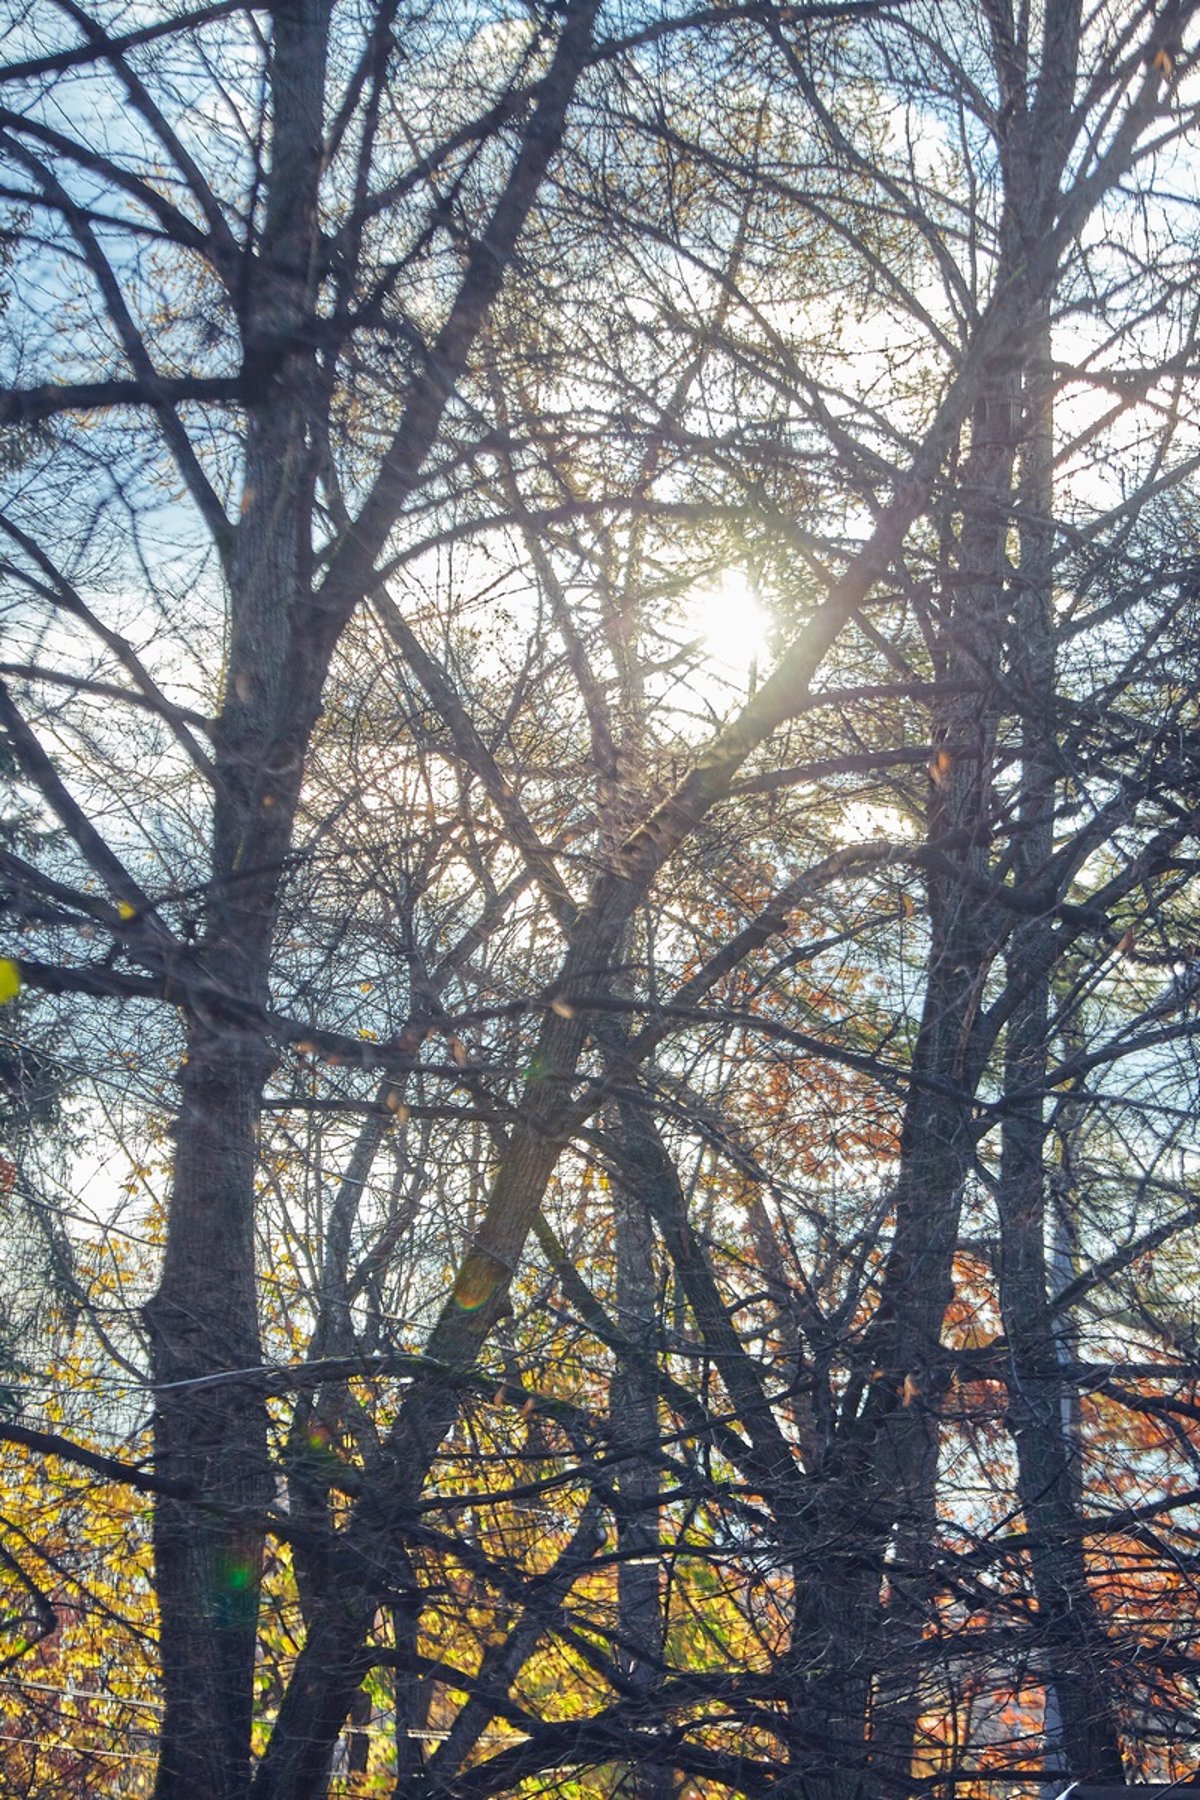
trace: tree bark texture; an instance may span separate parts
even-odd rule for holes
[[[1120,1781],[1122,1765],[1104,1634],[1087,1578],[1073,1464],[1077,1452],[1066,1427],[1069,1399],[1061,1371],[1062,1354],[1052,1310],[1047,1247],[1044,1087],[1050,1051],[1048,917],[1034,918],[1015,930],[1007,956],[1009,981],[1022,993],[1007,1023],[1005,1082],[1010,1095],[1003,1124],[998,1206],[1000,1226],[1000,1303],[1011,1362],[1008,1408],[1017,1460],[1017,1489],[1033,1544],[1030,1554],[1047,1690],[1047,1716],[1058,1725],[1058,1743],[1048,1730],[1044,1756],[1048,1768],[1058,1759],[1066,1779]],[[1055,761],[1053,608],[1053,427],[1050,331],[1044,322],[1037,333],[1026,390],[1029,427],[1023,454],[1019,567],[1014,607],[1015,671],[1024,709],[1017,879],[1029,879],[1048,866],[1054,845]]]
[[[223,702],[215,730],[216,774],[207,916],[198,955],[206,976],[224,993],[266,1006],[273,935],[306,757],[331,656],[350,611],[371,585],[375,558],[437,435],[442,416],[511,260],[513,249],[561,137],[566,110],[588,55],[597,3],[568,6],[553,58],[492,218],[474,251],[427,365],[417,378],[374,490],[314,592],[313,524],[319,437],[313,419],[323,403],[312,330],[321,246],[317,201],[323,162],[324,95],[331,12],[327,0],[286,0],[274,9],[270,72],[271,153],[262,238],[248,273],[242,325],[246,360],[260,375],[247,419],[242,511],[229,564],[230,641]],[[165,1501],[156,1510],[155,1546],[166,1703],[156,1800],[243,1800],[247,1787],[257,1589],[263,1544],[256,1518],[271,1496],[263,1405],[226,1381],[215,1395],[205,1378],[259,1365],[254,1238],[254,1179],[258,1115],[271,1061],[267,1048],[194,1016],[190,1024],[161,1287],[146,1309],[156,1375],[156,1466],[162,1475],[191,1489],[211,1507],[200,1524],[188,1508]],[[296,1738],[287,1760],[300,1786],[280,1788],[274,1759],[259,1773],[258,1791],[320,1793],[339,1726],[368,1667],[361,1650],[367,1613],[354,1607],[353,1647],[342,1631],[319,1708],[300,1683]]]

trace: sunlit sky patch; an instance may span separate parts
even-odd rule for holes
[[[745,571],[731,568],[694,590],[685,608],[684,627],[688,636],[695,639],[705,660],[725,675],[744,681],[768,663],[770,619]]]

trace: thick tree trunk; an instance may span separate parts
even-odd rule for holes
[[[941,639],[944,683],[934,710],[928,817],[928,951],[925,991],[901,1136],[892,1239],[883,1271],[878,1306],[864,1346],[871,1373],[858,1412],[844,1415],[831,1464],[822,1538],[807,1554],[822,1561],[819,1593],[797,1603],[795,1662],[818,1672],[797,1684],[792,1701],[799,1789],[805,1800],[856,1800],[883,1783],[901,1788],[911,1775],[914,1734],[923,1704],[921,1646],[932,1590],[931,1554],[941,1406],[949,1376],[941,1335],[952,1286],[961,1204],[975,1149],[975,1094],[990,1048],[980,1020],[985,986],[1002,940],[1002,924],[986,895],[994,826],[993,781],[1014,455],[1021,429],[1019,377],[1009,367],[988,378],[974,408],[970,446],[958,484],[962,517],[958,566],[942,603],[949,617]],[[1015,279],[1005,300],[1012,313],[1011,354],[1019,353],[1025,296]],[[884,1558],[889,1548],[897,1566],[890,1576]]]
[[[256,1519],[271,1496],[264,1406],[234,1380],[211,1383],[216,1373],[252,1369],[261,1361],[255,1267],[254,1206],[258,1119],[271,1059],[265,1043],[197,1016],[190,1023],[162,1280],[147,1310],[156,1381],[155,1458],[158,1473],[192,1488],[206,1503],[204,1513],[165,1501],[156,1508],[155,1546],[165,1700],[157,1800],[245,1800],[262,1538]],[[247,421],[243,509],[230,570],[230,639],[223,700],[214,735],[216,781],[207,916],[198,954],[207,977],[223,993],[265,1007],[279,894],[300,787],[300,763],[274,753],[285,723],[304,743],[315,719],[323,670],[309,665],[307,692],[289,684],[289,647],[310,585],[313,478],[306,414],[313,404],[313,360],[298,338],[312,304],[329,0],[287,0],[275,8],[271,60],[274,143],[263,234],[248,286],[242,325],[248,366],[269,378]]]
[[[257,1332],[252,1205],[256,1118],[264,1071],[262,1051],[253,1046],[235,1052],[221,1036],[196,1025],[191,1034],[179,1123],[171,1228],[161,1287],[147,1314],[154,1352],[156,1384],[155,1451],[157,1472],[191,1486],[214,1511],[164,1500],[156,1508],[154,1535],[162,1665],[167,1707],[160,1747],[159,1795],[165,1800],[241,1800],[247,1781],[260,1541],[253,1518],[269,1499],[264,1406],[251,1389],[235,1381],[204,1381],[225,1371],[254,1368],[261,1359]]]
[[[1009,981],[1025,990],[1009,1021],[1004,1066],[1009,1099],[1004,1120],[998,1202],[1001,1233],[1000,1300],[1010,1359],[1008,1414],[1017,1456],[1017,1489],[1033,1544],[1030,1555],[1046,1686],[1045,1764],[1076,1780],[1120,1781],[1122,1768],[1117,1728],[1103,1657],[1104,1635],[1088,1583],[1076,1501],[1075,1450],[1068,1431],[1060,1352],[1050,1307],[1047,1259],[1044,1101],[1040,1091],[1048,1064],[1049,918],[1034,918],[1015,932],[1008,953]],[[1055,791],[1054,658],[1052,602],[1053,542],[1053,446],[1049,327],[1042,319],[1027,389],[1027,411],[1031,424],[1023,458],[1020,582],[1014,613],[1014,680],[1025,706],[1016,877],[1034,883],[1052,856]]]
[[[848,1800],[870,1789],[861,1772],[873,1763],[875,1779],[902,1786],[911,1774],[914,1734],[921,1712],[921,1625],[932,1594],[932,1540],[940,1408],[948,1377],[940,1339],[951,1296],[961,1200],[975,1149],[974,1096],[991,1048],[991,1030],[980,1023],[986,985],[1009,921],[987,894],[997,817],[992,778],[1002,691],[1015,458],[1029,430],[1022,371],[1045,352],[1038,327],[1053,270],[1042,265],[1046,226],[1070,142],[1080,10],[1074,0],[1056,0],[1045,9],[1040,57],[1035,58],[1006,7],[988,5],[998,81],[1004,104],[999,132],[1006,190],[994,303],[1007,323],[1005,354],[994,361],[974,405],[970,451],[958,478],[959,558],[952,591],[942,595],[945,690],[934,710],[929,823],[929,948],[925,997],[903,1128],[893,1236],[869,1341],[873,1374],[859,1417],[844,1421],[852,1528],[877,1545],[889,1539],[898,1567],[887,1608],[880,1602],[881,1565],[872,1602],[867,1579],[846,1568],[840,1586],[845,1616],[862,1621],[849,1635],[844,1684],[833,1675],[830,1728],[846,1740],[848,1767],[804,1785],[805,1800]],[[847,1687],[864,1702],[858,1738],[843,1701]],[[1018,1056],[1022,1028],[1036,1039],[1040,1021],[1030,1015],[1011,1040]],[[809,1710],[809,1736],[819,1735],[822,1719]],[[1025,854],[1037,860],[1046,847],[1031,840]],[[1035,65],[1035,98],[1026,90]]]
[[[844,1551],[839,1603],[853,1630],[833,1636],[834,1675],[822,1692],[840,1694],[830,1730],[844,1745],[845,1766],[821,1784],[806,1784],[806,1800],[855,1800],[873,1781],[906,1782],[912,1768],[913,1734],[922,1707],[920,1649],[929,1596],[940,1409],[949,1374],[942,1349],[942,1327],[952,1291],[963,1189],[974,1158],[974,1095],[987,1053],[978,1026],[983,989],[999,943],[993,910],[981,900],[979,884],[988,875],[1003,549],[1017,413],[1012,378],[995,379],[976,408],[971,448],[962,476],[964,526],[948,641],[946,697],[935,710],[928,839],[942,850],[927,880],[930,945],[921,1021],[901,1137],[894,1226],[879,1305],[869,1336],[873,1377],[859,1417],[843,1422],[852,1499],[843,1509],[847,1537],[876,1546],[869,1573]],[[898,1564],[884,1605],[884,1549],[889,1542]],[[843,1685],[857,1697],[852,1719],[839,1698]],[[810,1714],[809,1735],[819,1735],[822,1722]]]
[[[312,330],[322,251],[317,205],[322,159],[330,0],[282,0],[273,9],[270,85],[271,154],[261,239],[246,277],[242,321],[246,363],[260,381],[248,415],[242,512],[230,574],[230,640],[225,694],[215,733],[216,774],[209,912],[200,954],[206,974],[232,996],[266,1004],[272,937],[307,752],[329,663],[345,621],[374,581],[374,561],[440,430],[445,409],[497,294],[564,127],[567,107],[588,57],[598,0],[568,4],[553,57],[491,218],[471,250],[457,293],[418,376],[354,529],[343,533],[314,597],[315,486],[321,433],[313,424],[324,404]],[[259,1361],[253,1268],[254,1151],[258,1112],[269,1063],[262,1046],[233,1044],[194,1020],[162,1285],[148,1311],[159,1391],[155,1454],[159,1472],[225,1507],[269,1494],[263,1409],[227,1403],[223,1461],[214,1456],[220,1418],[206,1388],[168,1386]],[[245,1790],[259,1541],[245,1519],[212,1517],[213,1547],[201,1553],[187,1549],[182,1516],[163,1506],[157,1527],[166,1705],[157,1800],[241,1800]],[[283,1707],[285,1748],[277,1731],[258,1789],[307,1796],[323,1791],[338,1730],[369,1663],[362,1646],[377,1594],[391,1583],[385,1566],[351,1567],[337,1600],[327,1594],[314,1610],[312,1658],[303,1661]],[[410,1466],[418,1486],[453,1409],[452,1395],[437,1391],[409,1410],[422,1439]],[[235,1629],[213,1597],[213,1572],[236,1566],[241,1595]],[[467,1285],[490,1271],[491,1289],[516,1260],[528,1218],[497,1269],[485,1251],[467,1262]],[[194,1679],[210,1666],[223,1669],[223,1712]],[[461,1352],[469,1362],[483,1336],[470,1325]],[[452,1307],[446,1361],[459,1361]],[[539,1165],[551,1153],[541,1136],[530,1152]],[[377,1545],[379,1520],[370,1520],[365,1536]],[[402,1508],[409,1470],[393,1501]]]

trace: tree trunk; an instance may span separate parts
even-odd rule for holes
[[[235,1381],[190,1386],[222,1371],[253,1369],[261,1362],[255,1279],[254,1188],[259,1112],[272,1058],[264,1042],[194,1016],[190,1024],[162,1280],[147,1310],[156,1382],[155,1457],[157,1473],[189,1486],[216,1510],[203,1513],[166,1501],[156,1508],[155,1545],[165,1701],[157,1800],[243,1800],[247,1785],[261,1534],[255,1519],[271,1496],[264,1406]],[[247,362],[274,372],[248,418],[243,511],[229,574],[230,636],[225,692],[214,736],[216,774],[208,912],[198,957],[220,992],[267,1006],[273,930],[300,784],[299,762],[280,766],[274,751],[285,722],[305,740],[316,714],[321,672],[312,668],[307,694],[288,687],[288,663],[295,622],[310,586],[313,471],[305,418],[313,398],[313,352],[296,346],[312,301],[328,0],[287,0],[275,9],[271,65],[274,142],[264,230],[242,320]]]
[[[659,1475],[654,1452],[659,1441],[658,1397],[654,1374],[657,1363],[657,1287],[653,1259],[654,1241],[650,1218],[638,1194],[619,1175],[613,1186],[616,1269],[616,1318],[623,1336],[635,1347],[635,1354],[618,1354],[611,1385],[610,1415],[621,1458],[617,1481],[618,1619],[618,1665],[629,1688],[643,1705],[639,1725],[651,1729],[657,1719],[655,1696],[662,1683],[664,1624],[660,1586]],[[623,1788],[636,1800],[669,1800],[674,1786],[669,1768],[643,1761],[631,1773]]]
[[[1033,1545],[1030,1556],[1046,1687],[1045,1764],[1076,1780],[1120,1781],[1123,1767],[1102,1652],[1104,1638],[1087,1578],[1075,1496],[1074,1447],[1066,1430],[1060,1352],[1049,1302],[1046,1244],[1044,1082],[1047,1070],[1051,919],[1033,918],[1014,933],[1008,955],[1009,981],[1025,989],[1009,1020],[1005,1059],[1006,1103],[998,1196],[1001,1235],[1000,1300],[1010,1359],[1008,1414],[1017,1457],[1017,1490]],[[1014,613],[1014,678],[1024,706],[1023,753],[1015,875],[1019,882],[1034,883],[1052,856],[1055,794],[1054,654],[1052,604],[1053,538],[1053,434],[1049,324],[1043,310],[1026,394],[1031,427],[1023,458],[1020,581]]]
[[[161,1499],[156,1508],[154,1537],[162,1667],[167,1706],[161,1740],[158,1790],[161,1800],[240,1800],[246,1785],[261,1540],[253,1520],[269,1499],[264,1405],[245,1383],[203,1380],[229,1370],[252,1369],[261,1361],[256,1314],[252,1204],[257,1113],[265,1060],[257,1045],[235,1054],[219,1034],[193,1026],[179,1124],[171,1225],[161,1286],[148,1311],[156,1379],[155,1456],[158,1474],[189,1484],[215,1511]]]

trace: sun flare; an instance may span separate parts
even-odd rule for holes
[[[695,590],[687,606],[685,617],[688,635],[698,641],[708,662],[726,674],[741,677],[761,667],[768,657],[769,616],[760,601],[754,584],[743,570],[729,569]]]

